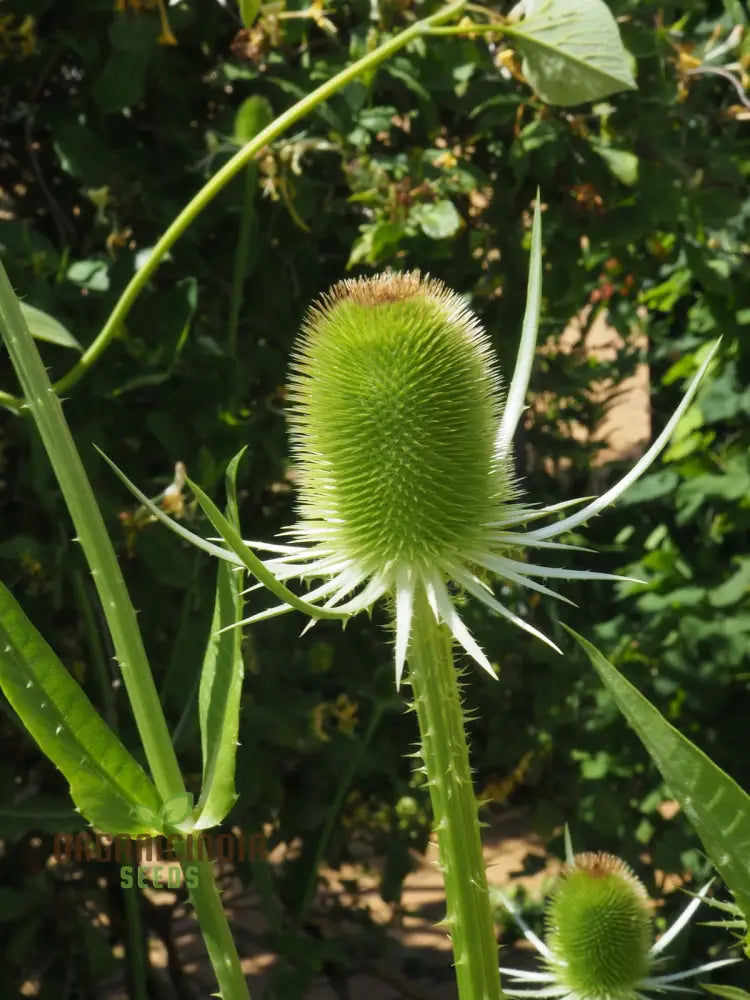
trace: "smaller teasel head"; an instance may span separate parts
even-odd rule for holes
[[[734,958],[716,960],[684,971],[661,972],[662,952],[687,924],[708,890],[710,883],[704,886],[670,927],[654,942],[650,900],[644,886],[625,862],[613,855],[602,852],[586,852],[574,856],[570,850],[569,860],[547,902],[545,918],[546,933],[543,941],[528,928],[510,900],[501,894],[505,906],[510,910],[528,941],[534,945],[544,963],[543,972],[501,967],[504,993],[510,997],[529,998],[557,998],[561,1000],[647,1000],[652,992],[685,991],[685,987],[674,984],[735,962]],[[515,983],[531,983],[533,988],[515,989]]]
[[[557,962],[565,966],[565,979],[572,991],[593,1000],[607,1000],[611,997],[629,997],[636,984],[645,977],[649,969],[652,932],[649,899],[644,887],[624,862],[611,854],[587,852],[577,855],[565,871],[549,901],[547,912],[547,942]]]
[[[437,281],[413,271],[339,282],[308,313],[292,359],[290,428],[299,492],[299,536],[320,537],[367,577],[385,571],[393,574],[428,571],[461,558],[462,553],[480,543],[487,524],[498,519],[503,504],[513,497],[510,467],[495,452],[495,438],[503,406],[500,379],[487,335],[459,296]]]

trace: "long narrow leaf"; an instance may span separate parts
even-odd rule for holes
[[[750,992],[738,987],[725,985],[700,983],[702,988],[712,994],[727,1000],[750,1000]]]
[[[232,525],[203,490],[188,478],[186,480],[204,513],[228,546],[250,572],[270,591],[291,607],[313,618],[344,620],[351,616],[345,612],[324,609],[304,601],[283,585],[246,545],[238,529]]]
[[[344,612],[323,609],[304,601],[278,581],[262,562],[245,544],[238,529],[233,527],[207,495],[191,479],[186,480],[207,517],[228,545],[229,550],[220,547],[183,527],[139,490],[105,453],[97,449],[104,459],[132,494],[158,519],[176,534],[207,553],[237,566],[244,566],[273,593],[292,607],[314,618],[344,620],[350,616]]]
[[[234,553],[220,547],[208,541],[197,534],[190,531],[178,522],[150,499],[128,478],[110,458],[95,445],[95,448],[127,488],[152,515],[168,527],[171,531],[198,548],[213,556],[238,566],[242,563]]]
[[[750,919],[750,796],[703,752],[669,724],[653,705],[609,663],[595,647],[568,627],[564,626],[585,651],[604,684],[648,751],[702,842],[711,860],[733,894],[745,917]]]
[[[235,571],[222,561],[218,567],[216,596],[209,640],[202,668],[199,693],[199,714],[203,765],[202,788],[197,810],[196,829],[205,829],[215,826],[225,818],[236,800],[234,778],[239,721],[239,710],[243,671],[240,630],[218,631],[238,620],[242,610],[241,583]]]
[[[237,798],[234,781],[239,725],[239,716],[243,671],[240,629],[221,631],[241,618],[243,601],[241,593],[243,584],[240,574],[225,562],[220,562],[218,569],[216,596],[210,635],[202,668],[199,692],[199,713],[203,767],[202,790],[197,809],[196,829],[204,829],[217,825],[227,816]],[[234,526],[239,527],[236,494],[236,474],[242,451],[230,463],[227,473],[228,514]]]
[[[240,532],[239,509],[237,495],[236,478],[239,465],[248,447],[244,446],[229,462],[225,476],[225,481],[227,497],[227,517],[238,533]]]
[[[511,448],[516,429],[525,407],[525,399],[535,352],[541,308],[542,278],[542,231],[540,193],[537,189],[532,230],[530,260],[526,304],[521,336],[514,372],[496,438],[496,447],[501,456],[507,455]]]
[[[155,832],[136,817],[136,810],[141,807],[156,815],[161,804],[157,790],[145,772],[95,710],[83,691],[34,627],[6,588],[0,583],[0,686],[11,705],[42,750],[61,771],[70,784],[71,797],[80,811],[91,823],[107,833],[130,835]]]
[[[38,339],[82,352],[82,347],[73,335],[56,319],[44,311],[24,302],[18,302],[32,336]]]

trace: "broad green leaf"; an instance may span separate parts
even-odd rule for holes
[[[95,291],[107,291],[109,287],[109,266],[105,261],[97,259],[76,261],[69,268],[66,276],[69,281],[83,288]]]
[[[392,127],[392,122],[393,116],[397,114],[397,110],[395,106],[391,105],[377,105],[370,107],[363,107],[357,116],[357,126],[369,132],[375,134],[381,131],[389,132]]]
[[[702,983],[701,986],[704,990],[725,1000],[750,1000],[750,992],[736,986],[716,984],[708,984]]]
[[[520,23],[504,25],[503,32],[515,40],[523,58],[523,72],[529,83],[544,101],[551,104],[569,106],[599,99],[616,92],[636,87],[630,68],[628,55],[623,47],[616,21],[603,0],[525,0],[525,17]]]
[[[238,0],[238,6],[241,19],[244,27],[249,28],[252,26],[256,19],[260,9],[260,0]]]
[[[645,746],[702,842],[711,860],[731,891],[746,918],[750,917],[750,796],[728,775],[715,764],[699,749],[667,722],[654,706],[608,662],[596,648],[568,627],[564,626],[585,651],[603,683]]]
[[[360,235],[355,242],[346,265],[347,271],[360,263],[376,264],[383,254],[388,253],[401,242],[406,234],[404,224],[399,221],[393,221],[384,218],[360,227]]]
[[[680,481],[677,473],[670,469],[661,469],[660,471],[651,473],[645,476],[627,490],[618,503],[624,507],[649,502],[672,493],[676,488]]]
[[[65,347],[72,348],[82,352],[82,347],[73,335],[57,320],[42,310],[23,302],[19,302],[25,320],[32,336],[38,339]]]
[[[101,133],[86,126],[77,121],[75,116],[66,116],[50,122],[52,145],[62,170],[89,187],[97,188],[108,184],[119,169],[119,162],[117,154],[103,139]]]
[[[542,119],[535,119],[521,129],[516,141],[511,148],[511,157],[527,156],[530,152],[548,146],[553,146],[559,143],[560,135],[555,123]]]
[[[444,239],[453,236],[459,229],[461,225],[461,218],[453,203],[448,200],[441,200],[432,204],[418,204],[410,212],[410,221],[415,222],[427,237],[434,240]]]
[[[151,48],[135,47],[130,49],[113,50],[93,86],[94,98],[100,110],[107,115],[138,104],[143,97],[146,79],[146,73],[152,52]]]
[[[56,267],[58,263],[59,255],[53,243],[45,236],[35,230],[27,221],[9,220],[0,219],[0,254],[21,259],[33,256],[36,262],[44,262],[45,266]]]
[[[242,618],[242,575],[223,561],[219,566],[214,610],[209,640],[202,668],[199,692],[199,712],[203,766],[203,777],[196,824],[197,829],[209,828],[221,822],[229,812],[237,798],[234,781],[239,725],[240,698],[244,671],[241,647],[241,633],[239,629],[220,631]],[[238,507],[236,496],[236,481],[237,469],[245,448],[230,461],[226,475],[228,519],[239,533]]]
[[[70,784],[71,797],[82,814],[94,825],[108,833],[130,835],[155,832],[137,821],[136,810],[139,804],[158,812],[160,804],[157,790],[145,772],[97,713],[82,690],[27,618],[8,590],[0,583],[0,687],[25,726],[42,750],[61,771]]]
[[[591,142],[592,147],[600,157],[604,160],[612,174],[624,185],[633,186],[637,184],[639,171],[639,159],[635,154],[629,151],[613,147],[600,142]]]
[[[736,560],[740,567],[732,576],[709,592],[708,598],[711,605],[715,607],[726,607],[736,603],[750,595],[750,557],[740,557]]]
[[[234,138],[237,143],[244,144],[248,142],[272,122],[274,117],[272,107],[267,98],[257,95],[252,95],[244,100],[236,111],[234,122]]]
[[[108,28],[109,39],[114,49],[124,51],[139,49],[151,49],[157,46],[161,29],[159,17],[155,11],[142,10],[137,17],[130,16],[129,12],[124,11],[116,16]]]
[[[28,797],[15,804],[3,804],[0,808],[0,839],[15,840],[28,833],[42,833],[75,832],[86,825],[80,814],[75,812],[69,800],[45,793],[39,793]]]

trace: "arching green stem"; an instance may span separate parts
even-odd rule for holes
[[[415,23],[351,64],[288,109],[244,146],[207,182],[172,222],[154,246],[145,264],[131,279],[100,332],[78,361],[54,386],[58,393],[65,393],[84,376],[113,339],[140,293],[173,245],[194,220],[222,189],[231,180],[267,146],[334,94],[367,71],[374,68],[420,36],[428,34],[432,28],[450,19],[463,9],[467,0],[454,0],[433,14]],[[22,400],[0,391],[0,405],[17,412],[20,408]]]
[[[194,220],[230,180],[234,178],[264,148],[334,94],[368,70],[373,68],[434,26],[443,23],[461,10],[467,0],[455,0],[431,16],[419,21],[384,43],[331,78],[295,104],[259,133],[230,159],[203,187],[173,221],[155,245],[146,263],[132,278],[100,333],[72,369],[55,384],[57,392],[65,392],[82,377],[113,338],[143,287],[156,270],[168,251]]]
[[[420,730],[422,758],[429,785],[447,901],[446,926],[451,934],[460,1000],[499,1000],[502,996],[498,966],[498,950],[494,932],[478,823],[478,806],[472,784],[462,705],[451,648],[451,635],[446,627],[436,623],[423,589],[419,588],[416,595],[411,637],[408,652],[409,673]]]

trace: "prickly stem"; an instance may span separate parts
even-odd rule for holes
[[[453,662],[450,631],[435,621],[424,592],[420,587],[415,597],[412,632],[408,652],[409,673],[422,741],[421,751],[428,779],[447,901],[446,925],[451,934],[460,1000],[498,1000],[503,996],[498,969],[498,957],[479,832],[478,807],[472,783],[464,721],[456,670]]]

